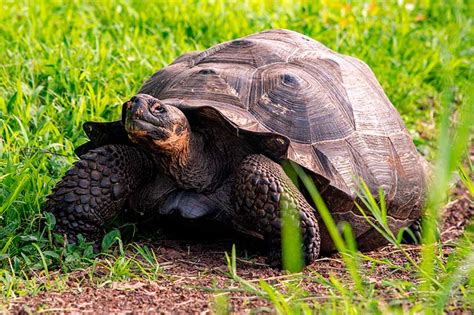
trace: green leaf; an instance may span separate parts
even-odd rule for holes
[[[121,239],[120,231],[116,229],[113,229],[113,230],[107,233],[103,238],[101,246],[102,251],[105,252],[116,242],[120,239]]]

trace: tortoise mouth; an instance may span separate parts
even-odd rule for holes
[[[145,132],[152,129],[156,128],[160,128],[149,122],[145,121],[141,119],[126,119],[126,122],[125,127],[128,133],[135,133],[145,131]]]
[[[163,127],[157,126],[154,124],[149,122],[142,119],[132,119],[126,118],[125,129],[129,135],[134,138],[140,137],[144,137],[146,136],[152,139],[160,139],[165,138],[169,135],[169,131]]]

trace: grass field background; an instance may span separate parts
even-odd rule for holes
[[[31,280],[31,274],[48,274],[50,269],[60,267],[65,273],[92,263],[93,255],[88,246],[58,249],[52,245],[53,236],[41,222],[52,222],[41,213],[41,207],[51,189],[75,159],[73,149],[86,140],[80,127],[87,120],[107,121],[119,118],[121,103],[134,94],[147,77],[185,52],[205,49],[215,44],[271,28],[286,28],[306,34],[335,50],[362,59],[372,68],[388,96],[401,114],[420,152],[430,160],[435,160],[438,140],[444,131],[446,136],[444,155],[449,161],[450,133],[436,123],[444,118],[446,126],[459,120],[458,108],[472,106],[472,89],[471,78],[473,54],[472,2],[466,1],[353,1],[349,3],[334,1],[162,1],[158,2],[140,1],[0,1],[0,300],[50,289],[55,285]],[[437,170],[443,169],[447,175],[439,189],[444,194],[453,167],[441,163]],[[447,201],[442,198],[433,206],[437,212],[441,203]],[[462,248],[468,252],[472,242]]]

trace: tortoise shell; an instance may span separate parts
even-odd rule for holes
[[[363,179],[372,192],[377,195],[379,188],[383,189],[387,205],[389,226],[394,230],[407,225],[420,216],[426,184],[423,163],[400,116],[389,100],[369,67],[360,60],[334,52],[317,41],[296,32],[281,29],[267,31],[220,44],[201,52],[189,53],[178,58],[170,65],[160,70],[144,83],[139,92],[148,94],[184,109],[192,109],[203,112],[205,108],[211,108],[243,134],[266,135],[271,134],[277,136],[277,142],[262,142],[269,155],[278,152],[273,158],[278,156],[295,162],[312,172],[319,190],[336,220],[350,222],[361,247],[371,248],[373,244],[379,244],[371,227],[354,206],[359,178]],[[324,250],[327,243],[323,231],[322,242]]]

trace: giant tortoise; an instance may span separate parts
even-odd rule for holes
[[[48,199],[45,208],[57,218],[56,230],[75,242],[79,233],[93,241],[100,240],[104,225],[125,209],[147,216],[151,214],[161,216],[177,215],[186,219],[206,218],[231,224],[235,229],[263,239],[268,245],[270,261],[279,261],[280,249],[281,212],[294,207],[299,215],[305,261],[310,264],[320,253],[335,249],[327,230],[307,193],[296,188],[281,166],[284,161],[296,162],[311,176],[337,223],[349,222],[360,249],[372,249],[385,243],[384,239],[355,207],[359,182],[363,180],[374,194],[383,189],[387,208],[388,225],[395,232],[415,222],[420,216],[426,189],[424,161],[418,153],[400,116],[385,94],[370,68],[360,60],[337,53],[311,38],[289,30],[275,29],[216,45],[204,51],[185,54],[151,76],[131,99],[123,104],[121,120],[107,123],[85,122],[84,129],[90,140],[76,150],[80,158],[57,185]]]

